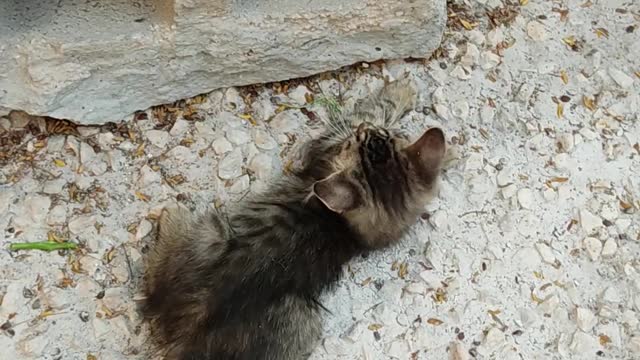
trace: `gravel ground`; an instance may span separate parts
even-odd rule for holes
[[[165,203],[178,200],[193,208],[221,207],[265,186],[269,179],[296,165],[296,146],[317,130],[326,107],[348,107],[386,81],[408,74],[418,83],[421,104],[405,118],[403,126],[415,133],[436,123],[447,131],[450,146],[441,192],[401,246],[351,262],[336,293],[323,300],[332,313],[326,317],[326,334],[312,359],[640,359],[640,126],[638,119],[640,104],[640,5],[632,0],[524,1],[508,7],[498,0],[479,0],[473,3],[451,2],[450,23],[441,48],[431,61],[400,61],[359,64],[342,71],[287,83],[223,90],[142,112],[126,123],[96,127],[83,127],[15,114],[0,121],[0,228],[3,235],[0,254],[0,356],[6,359],[144,359],[149,329],[141,320],[135,301],[146,250],[154,235],[155,218]],[[79,243],[77,250],[9,252],[9,243],[47,240]]]

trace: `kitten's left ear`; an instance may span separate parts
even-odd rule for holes
[[[360,197],[358,190],[348,178],[342,173],[337,173],[317,182],[313,186],[313,192],[320,201],[332,211],[340,214],[346,211],[352,210],[360,204]]]
[[[444,134],[442,130],[438,128],[431,128],[424,133],[419,139],[405,149],[410,158],[418,165],[425,170],[435,170],[439,168],[444,157],[446,149],[446,143]]]

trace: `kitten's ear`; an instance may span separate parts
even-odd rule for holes
[[[313,191],[316,197],[328,208],[333,212],[340,213],[354,209],[360,204],[360,197],[357,189],[349,179],[342,173],[336,173],[322,180],[315,182],[313,186]]]
[[[445,153],[446,145],[445,137],[443,131],[438,128],[431,128],[424,133],[419,139],[412,144],[408,146],[405,150],[414,163],[418,164],[425,170],[434,170],[440,167],[443,158]]]

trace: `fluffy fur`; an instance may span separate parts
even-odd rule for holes
[[[158,238],[148,262],[146,278],[144,313],[150,319],[155,336],[168,359],[191,360],[296,360],[306,358],[321,335],[321,314],[324,310],[318,299],[323,292],[330,290],[339,281],[344,263],[364,252],[389,246],[401,238],[433,195],[445,146],[444,134],[438,129],[429,129],[413,145],[393,126],[415,103],[415,90],[406,80],[389,84],[378,93],[358,104],[349,116],[332,118],[325,135],[309,143],[301,170],[274,183],[267,192],[253,196],[229,211],[225,218],[214,212],[198,218],[183,208],[166,208],[160,216]]]

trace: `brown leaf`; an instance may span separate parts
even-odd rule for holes
[[[611,341],[610,337],[604,334],[600,334],[599,337],[599,341],[601,346],[605,346],[610,343],[611,343]]]
[[[562,80],[564,84],[568,84],[569,80],[568,76],[565,70],[561,70],[560,73],[560,77]]]
[[[360,286],[365,286],[369,284],[372,280],[372,279],[373,278],[369,277],[367,278],[361,282]]]
[[[368,329],[371,331],[376,331],[382,328],[384,326],[380,324],[372,324],[368,326]]]
[[[596,105],[593,99],[589,97],[585,96],[584,95],[582,99],[583,101],[583,105],[589,109],[589,110],[594,111],[596,110]]]
[[[135,194],[136,198],[142,201],[146,202],[150,201],[150,197],[139,191],[136,191]]]
[[[603,28],[596,28],[594,31],[598,38],[605,37],[605,38],[609,38],[609,33],[607,29]]]
[[[560,101],[557,105],[557,109],[556,113],[558,118],[562,118],[564,113],[564,107],[562,103]]]
[[[56,166],[61,168],[65,166],[66,166],[66,164],[63,160],[59,159],[54,159],[53,161],[55,165]]]
[[[429,318],[426,322],[431,325],[438,326],[444,323],[443,322],[443,321],[436,318]]]

